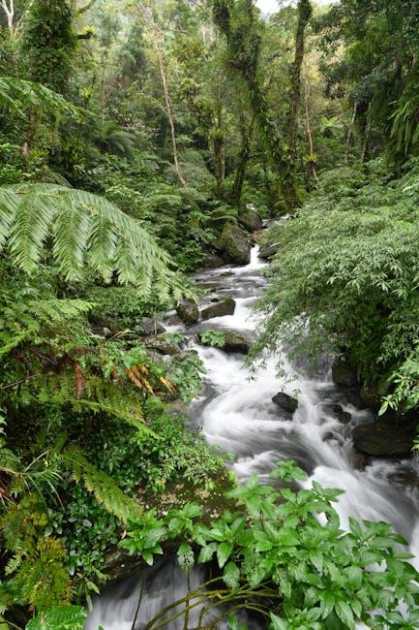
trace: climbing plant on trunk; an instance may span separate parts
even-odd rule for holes
[[[268,150],[275,169],[280,179],[281,191],[287,209],[294,209],[298,204],[298,194],[293,169],[284,146],[284,140],[276,123],[272,116],[268,102],[258,73],[261,47],[261,26],[256,14],[254,5],[252,0],[240,0],[236,3],[232,0],[214,0],[213,7],[213,17],[216,24],[225,36],[227,40],[228,56],[228,64],[235,72],[239,73],[248,88],[250,104],[254,112],[262,138]]]

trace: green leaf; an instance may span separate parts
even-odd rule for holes
[[[208,545],[204,545],[201,549],[198,559],[199,564],[200,563],[205,563],[211,560],[211,559],[217,548],[217,547],[216,543],[211,543]]]
[[[222,568],[225,564],[231,555],[233,550],[233,545],[229,543],[221,543],[217,548],[217,558],[219,567]]]
[[[55,607],[48,609],[44,612],[40,613],[27,624],[26,630],[83,630],[87,614],[86,610],[78,606],[69,606]]]
[[[225,567],[223,575],[223,579],[227,586],[232,589],[236,589],[239,585],[240,581],[240,571],[237,565],[233,562],[228,562]]]
[[[282,619],[273,613],[271,611],[270,616],[270,624],[269,626],[270,630],[289,630],[289,626],[288,622]]]
[[[348,628],[352,630],[355,626],[355,622],[352,609],[349,604],[345,602],[340,601],[336,603],[335,609],[336,613],[340,619]]]

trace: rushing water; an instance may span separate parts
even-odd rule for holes
[[[264,365],[253,371],[244,366],[242,356],[226,354],[218,349],[199,346],[192,341],[194,329],[190,329],[192,346],[199,352],[207,371],[205,393],[191,406],[190,417],[202,430],[208,442],[234,455],[233,469],[241,480],[255,473],[266,479],[274,465],[281,459],[294,459],[309,473],[307,487],[315,480],[328,487],[340,488],[345,491],[337,505],[342,527],[346,527],[350,516],[371,520],[387,521],[408,540],[419,569],[419,495],[415,484],[410,486],[401,482],[405,477],[416,473],[414,462],[372,460],[360,470],[360,459],[354,451],[351,440],[351,425],[364,420],[363,414],[348,404],[327,376],[308,376],[305,370],[293,368],[284,353],[280,376],[277,367],[277,359],[269,358]],[[140,577],[136,576],[116,587],[111,587],[96,603],[85,630],[96,630],[101,624],[105,630],[139,630],[164,607],[184,596],[188,589],[187,580],[173,560]],[[205,326],[212,329],[233,329],[253,338],[261,321],[253,306],[266,284],[262,272],[264,264],[258,257],[258,248],[254,247],[249,265],[237,268],[225,267],[197,276],[197,281],[208,288],[208,302],[216,296],[232,296],[237,302],[234,315],[211,319]],[[291,421],[282,415],[271,399],[279,391],[298,397],[299,405]],[[338,403],[353,416],[350,424],[343,424],[327,411],[331,403]],[[182,629],[184,623],[183,619],[165,626],[170,630]],[[192,588],[199,583],[201,576],[197,571],[193,576]],[[197,620],[191,617],[191,628]]]

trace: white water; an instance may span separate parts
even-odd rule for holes
[[[416,555],[415,565],[419,567],[419,498],[417,490],[391,481],[398,474],[415,472],[416,462],[372,461],[362,470],[356,469],[357,457],[351,442],[351,426],[342,424],[324,409],[325,403],[337,402],[353,414],[351,424],[361,421],[363,414],[347,404],[327,377],[309,377],[294,369],[284,354],[281,376],[277,375],[277,360],[271,359],[253,372],[243,365],[243,358],[238,355],[227,355],[219,350],[195,345],[196,349],[203,360],[207,370],[208,392],[191,406],[191,419],[201,428],[208,442],[232,454],[235,458],[232,466],[239,478],[244,479],[255,472],[264,479],[280,459],[295,459],[309,474],[307,487],[315,480],[328,487],[339,488],[345,491],[337,505],[342,527],[347,527],[350,516],[368,520],[388,522],[408,540],[412,553]],[[227,328],[254,335],[261,320],[252,307],[265,285],[261,272],[264,266],[254,247],[249,265],[239,268],[228,267],[208,272],[196,278],[212,287],[215,283],[217,295],[232,295],[237,301],[234,315],[212,319],[208,323],[208,328]],[[107,630],[133,630],[132,624],[138,600],[138,578],[125,587],[125,597],[116,589],[98,600],[85,630],[97,630],[99,623]],[[150,579],[134,630],[139,630],[162,607],[184,595],[187,587],[184,577],[170,564],[165,574],[165,581]],[[298,397],[299,405],[291,421],[281,416],[271,399],[279,390]],[[175,621],[166,626],[170,630],[183,627],[183,618],[178,626]]]

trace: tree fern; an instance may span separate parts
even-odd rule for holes
[[[64,459],[68,466],[72,469],[74,476],[77,481],[83,481],[88,491],[93,493],[97,501],[103,505],[105,509],[125,523],[138,519],[142,512],[141,506],[133,499],[125,495],[112,478],[92,465],[86,458],[83,453],[79,448],[73,446],[68,448],[64,452]]]
[[[86,266],[109,282],[114,271],[121,283],[137,285],[144,296],[150,295],[152,289],[166,296],[170,292],[177,300],[185,291],[185,287],[179,275],[175,272],[170,258],[136,220],[126,215],[113,204],[105,199],[91,193],[52,184],[25,184],[0,188],[0,248],[5,248],[14,263],[21,269],[30,274],[35,272],[43,259],[45,249],[52,243],[52,256],[67,281],[81,280]]]
[[[19,114],[24,115],[24,110],[31,107],[35,107],[54,114],[66,114],[75,117],[79,117],[81,111],[65,99],[64,97],[43,85],[38,83],[8,76],[0,76],[0,104],[4,105],[11,108]]]
[[[31,620],[26,627],[26,630],[83,630],[87,614],[85,609],[78,606],[62,606],[52,607],[41,613]]]

